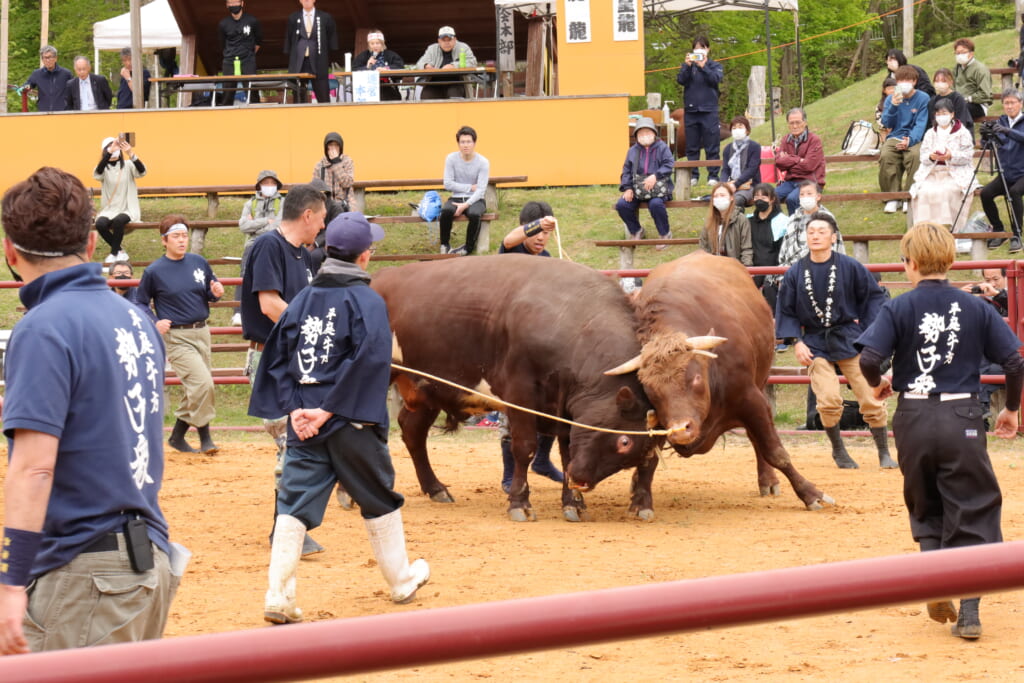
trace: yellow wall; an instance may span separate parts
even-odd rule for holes
[[[559,95],[588,95],[606,93],[623,93],[638,96],[645,95],[644,70],[645,66],[642,11],[638,11],[639,39],[635,41],[623,41],[617,42],[613,40],[613,6],[617,0],[590,0],[592,41],[588,43],[568,43],[567,38],[567,23],[565,19],[565,0],[560,0],[558,8],[558,65]]]
[[[260,169],[273,168],[285,183],[308,182],[313,166],[321,156],[324,133],[337,130],[345,138],[345,152],[354,158],[357,179],[441,178],[445,155],[457,149],[454,134],[461,125],[471,125],[479,132],[478,151],[490,160],[492,175],[529,175],[529,185],[616,184],[628,141],[626,131],[628,103],[624,97],[595,97],[324,105],[271,105],[237,108],[22,114],[0,116],[0,136],[15,153],[8,154],[0,166],[0,187],[5,189],[44,165],[58,166],[79,176],[87,186],[98,186],[91,174],[100,157],[100,140],[123,131],[136,132],[138,154],[149,170],[140,187],[252,183]]]

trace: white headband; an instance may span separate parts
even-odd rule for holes
[[[26,248],[17,244],[12,239],[11,244],[19,251],[28,254],[41,257],[53,258],[67,256],[78,252],[79,250],[70,253],[46,251],[40,251]]]
[[[176,223],[169,227],[164,234],[165,236],[175,232],[183,231],[187,232],[188,228],[184,224],[180,223]]]
[[[380,32],[374,32],[368,34],[367,39],[368,41],[373,40],[379,40],[384,43],[384,34]]]

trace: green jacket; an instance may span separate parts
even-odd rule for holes
[[[959,93],[970,103],[982,105],[987,108],[993,102],[992,93],[991,73],[988,68],[976,59],[972,59],[969,63],[963,66],[957,65],[954,72],[954,88]]]

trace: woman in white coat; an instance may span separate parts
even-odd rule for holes
[[[914,222],[928,221],[951,226],[954,232],[962,228],[970,212],[970,203],[960,208],[965,196],[977,187],[972,167],[974,144],[970,131],[953,115],[954,106],[948,98],[940,98],[935,105],[935,125],[926,131],[920,149],[921,161],[910,190]]]

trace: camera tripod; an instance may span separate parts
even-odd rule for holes
[[[983,124],[981,132],[982,140],[982,152],[974,169],[969,187],[977,180],[977,175],[985,156],[985,151],[991,151],[993,162],[993,170],[1001,180],[1003,191],[1003,196],[1010,222],[1012,233],[1019,237],[1021,233],[1021,229],[1011,203],[1009,186],[1005,177],[1002,172],[1002,167],[996,142],[995,134],[985,130],[985,124]],[[973,198],[973,193],[967,192],[961,202],[952,225],[956,226],[968,200]]]

